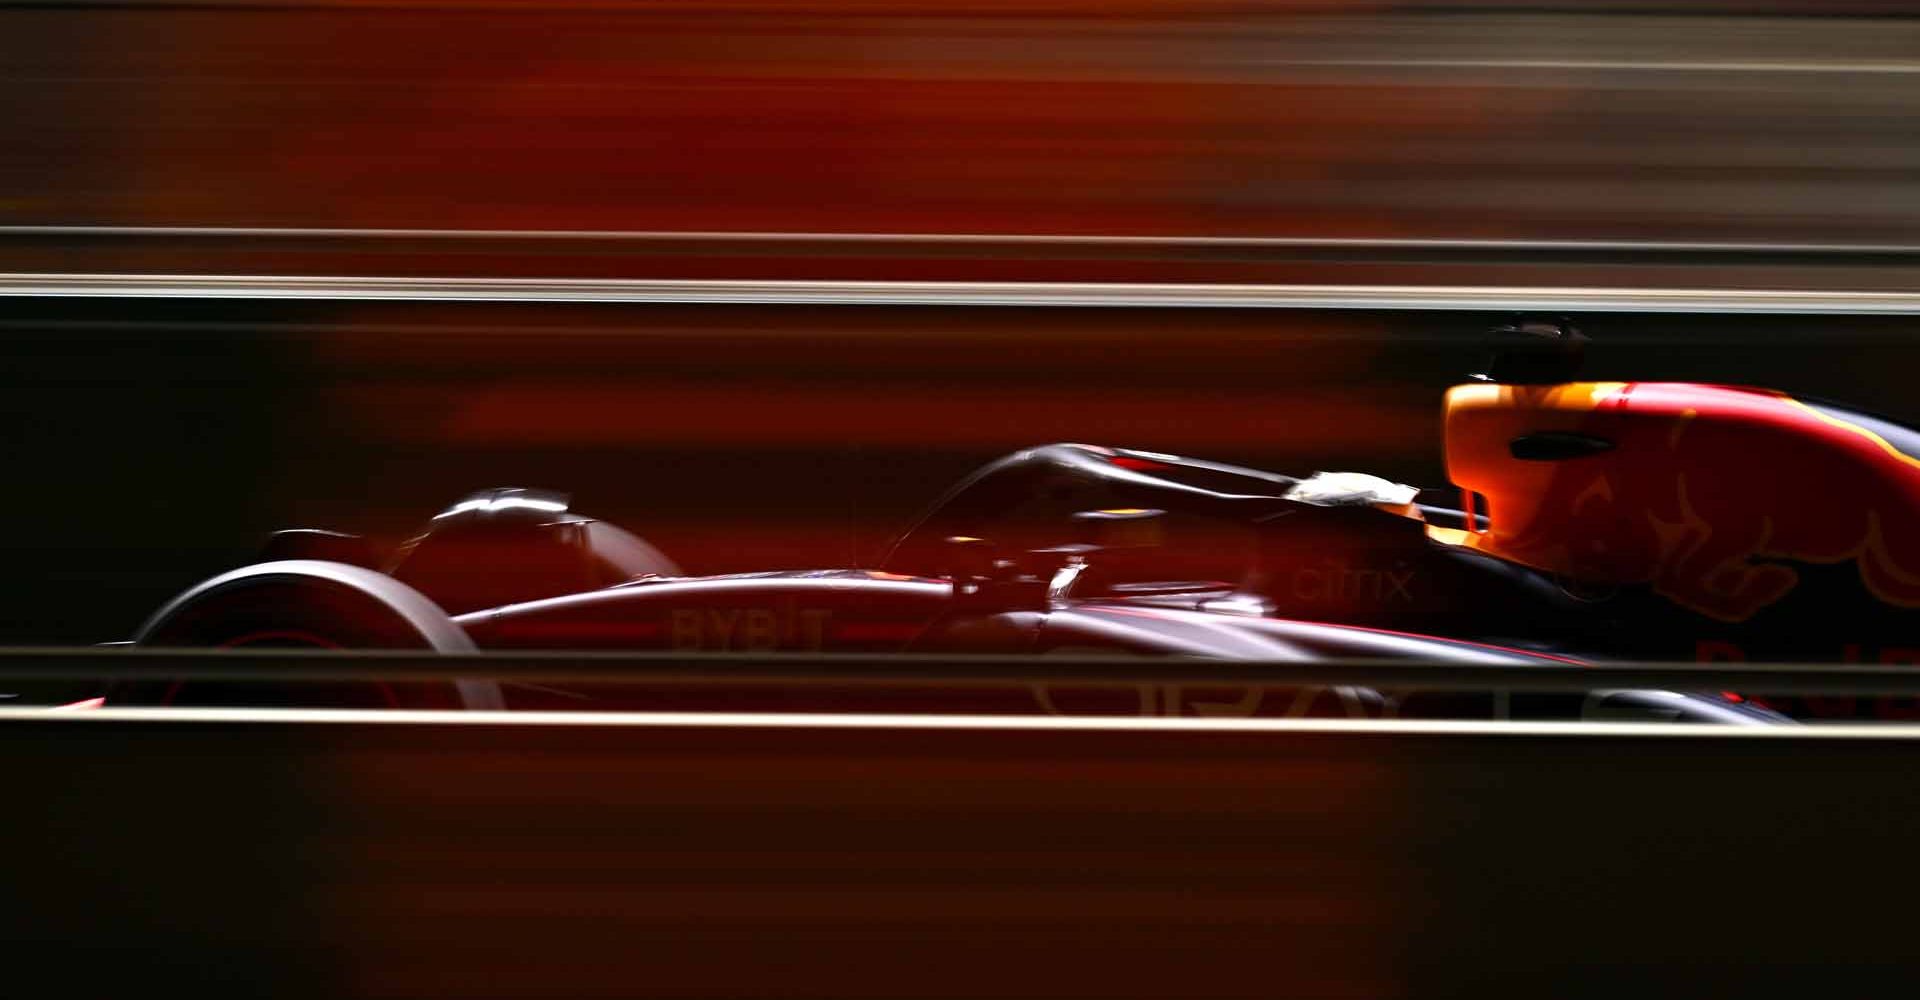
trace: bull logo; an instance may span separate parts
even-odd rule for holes
[[[1741,622],[1782,599],[1800,583],[1789,563],[1856,563],[1863,585],[1878,599],[1899,607],[1920,605],[1920,462],[1869,428],[1775,392],[1693,384],[1601,383],[1550,387],[1471,386],[1449,393],[1448,462],[1458,484],[1488,496],[1489,525],[1467,542],[1491,554],[1591,584],[1644,584],[1683,607],[1724,622]],[[1542,426],[1607,443],[1604,450],[1554,461],[1527,460],[1507,443]]]

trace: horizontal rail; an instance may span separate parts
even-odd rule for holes
[[[701,279],[595,279],[6,273],[0,275],[0,297],[596,303],[806,305],[1195,308],[1463,311],[1517,311],[1920,315],[1920,293],[1799,290],[1309,284],[1210,284],[1079,282],[800,281]]]
[[[802,256],[824,253],[936,253],[975,252],[1016,256],[1055,255],[1214,259],[1226,253],[1237,259],[1324,257],[1331,259],[1451,256],[1596,261],[1630,259],[1802,259],[1825,262],[1872,260],[1920,264],[1920,244],[1813,242],[1474,239],[1460,238],[1348,238],[1222,235],[1165,235],[575,230],[385,228],[18,225],[0,227],[0,244],[65,246],[168,243],[329,244],[357,251],[361,246],[416,242],[464,246],[534,244],[550,250],[555,243],[680,254],[757,248],[758,252]]]
[[[114,647],[53,647],[0,649],[0,681],[184,679],[237,681],[416,680],[467,678],[519,680],[693,684],[760,683],[1000,685],[1011,684],[1088,685],[1157,684],[1188,685],[1357,686],[1389,689],[1569,692],[1620,689],[1705,690],[1779,694],[1920,695],[1920,668],[1892,665],[1602,663],[1573,667],[1502,663],[1446,663],[1397,660],[1245,661],[1177,658],[584,652],[439,654],[422,651],[219,650]]]
[[[569,302],[1072,306],[1840,313],[1913,313],[1920,243],[1338,238],[1274,236],[347,228],[54,226],[0,226],[0,296],[41,296]]]
[[[666,712],[584,712],[363,709],[104,707],[81,712],[54,712],[41,708],[0,708],[0,724],[39,723],[51,726],[132,724],[143,726],[158,724],[274,726],[431,726],[618,729],[685,729],[871,731],[1187,734],[1230,733],[1406,737],[1579,738],[1673,738],[1828,741],[1833,740],[1881,740],[1920,741],[1920,725],[1895,723],[1829,724],[1814,726],[1726,726],[1707,723],[1648,724],[1644,722],[1273,718],[1090,717],[929,714],[670,711]]]

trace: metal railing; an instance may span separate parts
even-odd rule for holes
[[[1696,242],[1572,241],[960,234],[0,226],[0,297],[703,304],[1201,308],[1851,314],[1920,314],[1920,294],[1912,292],[1920,245]]]
[[[1819,664],[1598,663],[1560,668],[1530,664],[1409,662],[1404,660],[1330,660],[1306,661],[1067,656],[762,654],[758,653],[522,652],[441,654],[425,651],[225,650],[124,647],[0,648],[0,681],[172,679],[237,682],[314,681],[410,681],[479,678],[507,681],[644,682],[652,684],[763,683],[1000,685],[1013,684],[1128,684],[1342,686],[1459,691],[1579,692],[1620,689],[1732,691],[1760,694],[1920,696],[1920,669],[1905,665]]]

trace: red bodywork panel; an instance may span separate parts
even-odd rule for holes
[[[1454,483],[1486,496],[1489,522],[1482,530],[1448,538],[1504,559],[1578,580],[1606,584],[1648,584],[1663,597],[1720,621],[1741,622],[1784,597],[1800,583],[1800,574],[1787,563],[1856,563],[1863,584],[1876,599],[1902,608],[1920,605],[1920,461],[1868,426],[1776,391],[1689,383],[1576,383],[1561,385],[1465,385],[1449,390],[1446,416],[1447,464]],[[1519,457],[1520,439],[1586,440],[1594,450],[1559,458]]]

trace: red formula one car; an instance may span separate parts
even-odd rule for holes
[[[481,491],[445,510],[395,553],[370,552],[359,539],[317,531],[280,532],[261,561],[201,583],[158,610],[134,638],[138,645],[476,649],[1138,654],[1265,659],[1401,658],[1457,662],[1529,662],[1556,669],[1589,657],[1909,660],[1920,572],[1920,434],[1873,417],[1771,391],[1713,385],[1571,381],[1581,337],[1560,325],[1512,327],[1487,376],[1446,394],[1446,465],[1462,499],[1454,508],[1387,480],[1347,472],[1299,478],[1164,454],[1069,443],[1033,448],[992,463],[961,482],[897,540],[880,566],[689,577],[638,536],[571,511],[563,496],[518,488]],[[1111,691],[1049,688],[1017,691],[1014,710],[1230,714],[1420,714],[1448,701],[1364,691]],[[566,689],[467,682],[448,692],[381,690],[380,703],[557,708],[705,705],[745,694],[609,687]],[[1741,722],[1778,717],[1729,697],[1614,691],[1580,699],[1499,700],[1503,712],[1541,717],[1628,713]],[[115,701],[180,700],[178,684],[121,687]],[[780,707],[845,708],[854,693],[824,690]],[[948,709],[981,705],[933,698]]]

